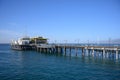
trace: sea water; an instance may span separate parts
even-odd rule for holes
[[[73,55],[75,54],[73,50],[72,55],[73,56],[69,56],[62,54],[57,54],[42,53],[35,51],[15,51],[10,49],[10,45],[8,44],[1,44],[0,47],[0,80],[120,80],[120,60],[118,59],[119,60],[108,58],[95,57],[87,56],[81,56],[80,53],[81,53],[79,50],[79,53],[77,57]]]

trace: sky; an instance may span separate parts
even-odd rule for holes
[[[28,36],[32,37],[41,36],[48,38],[50,42],[55,42],[53,41],[62,42],[66,41],[68,42],[72,42],[81,41],[79,42],[94,41],[107,40],[111,38],[112,39],[119,39],[120,37],[120,0],[0,0],[0,43],[9,43],[11,40],[19,38],[27,35]]]

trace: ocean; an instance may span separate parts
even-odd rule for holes
[[[79,51],[79,53],[77,57],[73,55],[75,55],[74,51],[72,51],[72,56],[70,56],[62,54],[42,53],[35,51],[19,51],[11,50],[10,45],[8,44],[0,44],[0,80],[120,80],[120,59],[116,60],[115,58],[108,57],[110,58],[95,57],[89,56],[81,56],[81,51]]]

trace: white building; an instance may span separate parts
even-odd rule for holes
[[[24,37],[22,38],[21,38],[15,41],[12,41],[12,45],[28,45],[30,42],[30,38],[28,37]]]
[[[19,45],[26,45],[30,43],[30,38],[29,37],[26,37],[19,39],[18,42]]]

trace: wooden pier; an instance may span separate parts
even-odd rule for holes
[[[87,54],[88,55],[96,56],[97,54],[94,53],[97,52],[101,52],[101,53],[103,57],[109,56],[109,55],[111,51],[114,55],[115,53],[115,58],[118,59],[119,57],[120,46],[89,46],[75,45],[61,45],[57,44],[51,45],[52,44],[48,45],[42,45],[35,47],[38,49],[36,50],[40,52],[51,53],[62,53],[66,55],[67,51],[69,51],[69,53],[70,57],[72,52],[70,51],[74,49],[76,57],[77,55],[78,57],[78,50],[81,50],[82,52],[82,54],[83,56]]]

